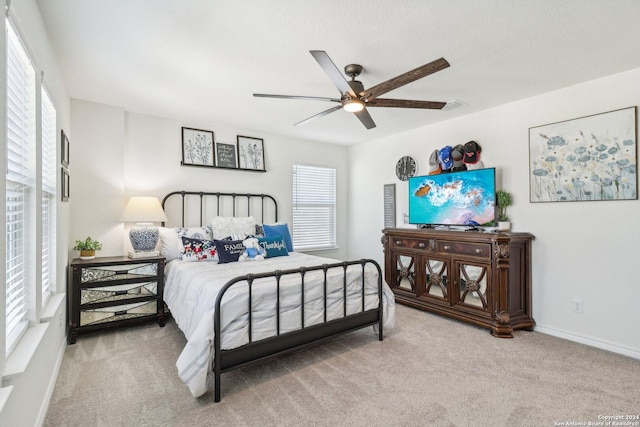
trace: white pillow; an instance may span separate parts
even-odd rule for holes
[[[212,219],[209,227],[212,233],[214,239],[220,240],[230,236],[237,236],[235,237],[243,236],[239,239],[243,239],[248,236],[256,234],[256,222],[253,216],[243,217],[223,217],[217,216]]]
[[[207,228],[200,227],[184,228],[175,228],[159,227],[160,254],[165,257],[167,262],[179,258],[184,250],[183,242],[182,242],[181,236],[203,240],[212,240],[211,234]]]

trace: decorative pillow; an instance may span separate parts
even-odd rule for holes
[[[207,229],[201,227],[185,228],[176,228],[158,227],[159,231],[160,251],[161,255],[165,257],[167,262],[181,257],[182,253],[184,250],[183,242],[181,241],[181,237],[188,237],[203,240],[212,240],[211,235]]]
[[[213,241],[207,240],[203,240],[185,237],[181,237],[184,249],[180,259],[183,261],[216,261],[218,260],[216,247]]]
[[[176,232],[175,228],[158,227],[159,231],[160,252],[163,257],[165,257],[167,262],[180,257],[183,250],[183,245],[180,238]]]
[[[213,237],[210,230],[206,227],[176,227],[175,230],[180,237],[186,237],[203,240],[212,240]]]
[[[212,219],[209,227],[212,233],[213,239],[220,239],[232,235],[238,236],[243,235],[242,239],[246,238],[246,236],[253,235],[256,230],[256,221],[252,216],[244,217],[223,217],[217,216]]]
[[[266,258],[270,258],[282,256],[288,256],[287,248],[284,239],[281,235],[270,237],[262,237],[258,239],[259,245],[264,249],[266,254]]]
[[[218,254],[220,264],[233,262],[237,262],[239,257],[244,251],[245,248],[243,244],[243,240],[213,240]]]
[[[279,224],[270,224],[272,225],[263,224],[263,228],[265,237],[274,237],[279,235],[284,239],[288,252],[293,252],[293,249],[291,237],[287,223],[283,223]]]

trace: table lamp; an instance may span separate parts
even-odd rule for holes
[[[134,258],[140,256],[149,256],[158,255],[155,251],[159,236],[159,229],[152,223],[167,221],[167,218],[157,197],[135,196],[129,199],[121,218],[121,222],[132,222],[137,223],[135,227],[131,228],[129,235],[134,252],[129,254],[129,257]]]

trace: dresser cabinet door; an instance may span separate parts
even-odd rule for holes
[[[490,285],[491,281],[491,264],[479,263],[475,263],[467,261],[455,261],[454,264],[456,270],[455,289],[455,293],[452,300],[454,304],[465,308],[484,313],[488,316],[491,316],[492,310],[492,290]]]
[[[424,292],[420,293],[421,298],[432,300],[433,302],[449,304],[450,290],[452,279],[449,259],[444,258],[440,258],[430,255],[426,255],[422,257],[421,266],[425,279]]]
[[[395,250],[392,254],[392,262],[394,267],[393,276],[394,281],[390,285],[392,288],[416,295],[418,291],[417,286],[417,277],[416,266],[417,254],[409,253]]]

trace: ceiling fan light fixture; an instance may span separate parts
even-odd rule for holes
[[[362,101],[358,99],[349,99],[344,101],[342,105],[345,111],[350,112],[358,112],[363,110],[365,106],[363,101]]]

